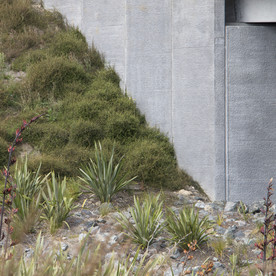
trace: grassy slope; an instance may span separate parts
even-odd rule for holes
[[[186,173],[178,169],[173,147],[167,138],[156,129],[148,127],[144,117],[140,113],[132,99],[123,94],[119,86],[120,79],[113,69],[104,65],[104,59],[95,48],[89,48],[83,35],[76,29],[65,24],[60,14],[33,8],[29,0],[0,0],[0,53],[4,52],[6,60],[14,71],[26,71],[26,77],[21,81],[16,83],[11,80],[7,81],[2,77],[0,84],[0,166],[5,165],[7,155],[6,151],[8,143],[13,139],[16,128],[20,126],[23,119],[29,120],[32,116],[47,111],[47,115],[24,133],[24,143],[31,145],[37,154],[29,155],[30,164],[34,169],[41,160],[43,173],[53,170],[62,175],[73,176],[78,175],[78,169],[82,163],[87,162],[93,155],[95,141],[101,140],[107,154],[115,143],[117,159],[125,155],[124,172],[131,176],[138,175],[138,180],[143,182],[147,185],[159,187],[180,188],[186,185],[198,185]]]

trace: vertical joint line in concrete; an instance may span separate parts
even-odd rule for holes
[[[228,84],[228,55],[227,50],[228,42],[226,26],[225,27],[225,45],[224,49],[225,69],[225,197],[226,201],[229,201],[229,103]]]
[[[128,47],[127,38],[127,0],[125,0],[125,16],[124,21],[125,19],[124,26],[125,24],[124,29],[124,55],[125,53],[124,62],[124,66],[125,64],[124,69],[124,93],[128,92],[127,91],[126,83],[127,75],[126,77],[127,71],[127,45]]]
[[[173,78],[173,60],[174,56],[173,41],[173,1],[175,0],[171,0],[171,107],[171,124],[170,122],[171,128],[171,139],[172,143],[174,142],[173,125],[173,119],[174,115],[173,110],[173,96],[174,91]]]

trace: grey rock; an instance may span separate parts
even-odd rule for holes
[[[79,239],[79,243],[80,243],[87,237],[87,233],[83,233],[79,234],[78,241]]]
[[[215,221],[215,217],[211,215],[209,215],[209,220],[211,221]]]
[[[78,216],[77,214],[77,217],[74,213],[74,215],[70,217],[66,220],[70,227],[72,227],[80,225],[83,223],[84,223],[84,221],[83,216]]]
[[[182,189],[177,192],[178,195],[182,195],[186,197],[188,197],[192,196],[193,193],[192,192],[187,190]]]
[[[214,271],[216,275],[228,275],[226,271],[226,268],[222,263],[218,262],[214,262],[214,265],[212,271]]]
[[[111,259],[114,254],[114,252],[110,252],[106,254],[105,257],[105,261],[108,263]]]
[[[27,258],[31,258],[33,256],[34,252],[34,250],[30,248],[26,248],[24,252],[25,252],[25,257]]]
[[[215,227],[215,231],[217,234],[224,235],[224,234],[226,231],[226,229],[220,226],[216,225]]]
[[[264,201],[259,201],[252,203],[249,207],[249,212],[253,214],[260,213],[262,208],[263,208],[264,204],[263,206]]]
[[[256,240],[255,239],[251,239],[246,237],[242,239],[242,242],[246,245],[250,246],[255,244],[256,242]]]
[[[209,213],[208,212],[204,210],[200,210],[199,213],[200,217],[210,216],[209,215]]]
[[[66,251],[68,248],[69,247],[68,244],[64,243],[61,243],[61,249],[62,251]]]
[[[95,226],[91,227],[90,230],[89,228],[87,232],[88,232],[93,235],[97,233],[99,231],[100,227],[98,226]]]
[[[241,239],[245,237],[245,233],[242,231],[236,231],[238,232],[234,233],[235,238],[237,239]]]
[[[74,216],[78,217],[82,217],[82,216],[81,212],[76,212],[75,211]]]
[[[224,210],[225,202],[221,201],[215,201],[210,204],[210,206],[214,209],[212,210],[218,211],[220,212]]]
[[[244,221],[236,221],[236,224],[241,227],[246,226],[247,223]]]
[[[195,196],[194,199],[200,201],[205,201],[203,200],[205,199],[200,196]]]
[[[182,208],[178,208],[174,206],[172,206],[170,207],[173,212],[177,215],[179,215],[181,210],[182,210]]]
[[[179,258],[182,251],[181,250],[177,248],[170,257],[171,259],[175,259]]]
[[[109,234],[110,233],[101,233],[98,231],[95,236],[94,236],[97,241],[100,242],[106,242],[108,238]]]
[[[131,217],[131,215],[129,211],[122,211],[121,213],[128,219],[132,218]],[[117,215],[117,217],[118,217],[118,216]]]
[[[227,237],[235,239],[233,238],[235,238],[235,234],[237,230],[238,229],[236,225],[235,225],[228,227],[225,232],[224,234],[224,238],[228,238]]]
[[[80,214],[83,216],[88,217],[88,218],[92,216],[93,216],[93,214],[90,210],[84,209],[83,209]]]
[[[204,210],[210,213],[212,213],[214,210],[212,206],[212,205],[207,203],[206,205],[205,203],[205,207]]]
[[[195,205],[196,208],[204,209],[205,207],[205,203],[202,201],[200,200],[199,199]]]
[[[230,202],[230,201],[226,203],[224,210],[224,212],[232,212],[237,211],[237,210],[239,203],[237,202]]]
[[[167,246],[167,245],[166,241],[162,241],[160,245],[161,248],[166,248]]]
[[[214,264],[213,268],[216,269],[225,269],[225,265],[221,263],[218,261],[216,262],[214,262]]]
[[[118,236],[116,235],[112,235],[109,240],[108,244],[111,245],[112,245],[118,242]]]
[[[254,215],[254,219],[253,217],[252,222],[257,223],[264,223],[265,216],[262,215],[260,216],[255,217]]]
[[[166,276],[170,276],[174,275],[175,276],[180,276],[182,272],[182,266],[173,265],[172,267],[167,269],[164,273],[163,275]]]
[[[235,219],[231,218],[230,219],[228,218],[224,221],[227,223],[231,222],[235,222]]]
[[[91,228],[98,226],[98,225],[97,221],[94,220],[92,221],[87,222],[85,226],[84,225],[84,230],[88,232],[92,229]]]
[[[148,253],[150,256],[154,255],[158,253],[156,248],[149,248]]]

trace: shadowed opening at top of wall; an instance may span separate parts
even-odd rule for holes
[[[229,24],[238,23],[269,24],[276,24],[276,0],[225,0],[225,21],[226,25]]]

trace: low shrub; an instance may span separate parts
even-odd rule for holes
[[[126,139],[135,137],[139,133],[139,129],[141,124],[139,117],[134,115],[129,112],[125,112],[121,113],[117,112],[110,112],[108,115],[106,130],[108,137],[121,141],[125,141]]]
[[[4,116],[5,115],[7,115],[7,109],[11,108],[16,110],[20,109],[20,103],[19,105],[20,99],[20,85],[17,83],[10,81],[9,82],[9,83],[0,82],[0,116],[2,112]]]
[[[50,152],[58,148],[61,148],[65,146],[69,141],[69,132],[63,127],[56,123],[45,123],[45,122],[38,125],[34,125],[33,127],[26,131],[25,138],[26,143],[30,143],[35,146],[40,150],[44,152]]]
[[[47,187],[46,191],[42,191],[43,205],[43,213],[41,217],[49,222],[50,232],[53,233],[64,223],[69,227],[65,220],[69,217],[70,210],[71,212],[75,208],[73,205],[73,198],[68,198],[65,196],[67,185],[65,177],[63,180],[57,179],[53,171],[51,174],[51,181],[47,181]]]
[[[69,144],[63,148],[61,149],[63,150],[58,151],[59,155],[63,158],[64,162],[68,167],[68,169],[71,169],[71,176],[77,176],[79,173],[79,166],[82,164],[86,164],[92,156],[92,152],[90,151],[86,148],[75,144]]]
[[[28,67],[29,66],[36,63],[46,59],[48,55],[48,52],[44,49],[39,49],[35,50],[31,50],[21,55],[12,62],[11,68],[16,71],[26,71]]]
[[[52,40],[53,35],[57,33],[59,30],[63,30],[67,27],[60,13],[54,12],[44,11],[33,6],[33,1],[29,0],[9,0],[9,1],[0,1],[0,12],[1,16],[0,27],[0,38],[1,42],[0,47],[0,52],[4,52],[8,61],[19,56],[27,50],[31,48],[40,48],[45,45],[46,40]]]
[[[116,72],[114,68],[109,66],[109,67],[106,68],[102,70],[98,71],[96,75],[98,79],[99,79],[110,82],[114,84],[118,87],[120,86],[120,78],[118,74]]]
[[[1,1],[0,3],[1,17],[2,19],[0,24],[0,28],[4,31],[21,31],[27,26],[34,26],[39,24],[37,23],[42,21],[39,17],[39,13],[32,7],[32,1],[30,0],[11,0],[9,1]]]
[[[79,62],[84,63],[84,60],[88,52],[88,45],[85,38],[81,32],[78,29],[71,27],[65,31],[57,33],[52,42],[50,43],[49,48],[50,53],[54,56],[64,56],[68,57],[70,56],[76,58]]]
[[[93,121],[88,121],[80,120],[72,123],[70,131],[70,141],[71,143],[75,143],[84,147],[90,147],[94,146],[95,141],[97,141],[103,139],[105,135],[105,132],[102,126]]]
[[[105,64],[105,59],[103,55],[95,48],[94,44],[92,44],[92,47],[90,47],[86,56],[84,60],[85,66],[88,71],[94,74],[97,70],[102,69],[104,68]]]
[[[104,119],[107,119],[107,116],[103,116],[103,112],[106,108],[106,104],[102,101],[97,99],[93,99],[93,98],[83,94],[82,98],[84,98],[76,102],[72,103],[73,102],[69,103],[68,104],[66,108],[72,117],[73,118],[79,118],[88,121],[88,120],[93,121],[104,121]]]
[[[90,163],[84,166],[80,169],[81,175],[80,179],[86,184],[88,191],[94,193],[98,197],[101,202],[111,202],[112,196],[127,186],[135,177],[125,181],[125,177],[120,175],[120,172],[122,165],[121,159],[117,164],[114,164],[114,147],[111,153],[109,160],[107,161],[103,154],[101,143],[99,141],[98,146],[95,142],[95,160],[90,159]]]
[[[66,159],[61,156],[54,153],[50,154],[45,153],[41,154],[31,155],[29,161],[29,167],[31,170],[35,170],[38,168],[38,164],[42,163],[41,164],[41,168],[40,170],[41,174],[46,174],[50,171],[55,170],[56,174],[60,175],[61,176],[72,176],[73,172],[73,168],[70,167],[66,161]]]
[[[146,123],[145,116],[141,114],[139,110],[136,106],[135,102],[131,98],[126,95],[122,95],[121,97],[117,98],[115,102],[113,107],[116,112],[120,112],[124,111],[134,115],[138,117],[142,125]],[[159,133],[160,135],[160,130]]]
[[[113,104],[116,100],[117,99],[122,97],[122,95],[120,87],[112,82],[105,79],[103,79],[99,77],[98,77],[94,79],[87,93],[89,94],[90,93],[95,96],[96,96],[97,99]]]
[[[15,59],[28,50],[32,48],[37,48],[39,45],[41,40],[41,36],[40,31],[33,27],[28,27],[23,30],[23,31],[19,33],[14,31],[12,31],[8,33],[3,33],[0,35],[1,41],[0,48],[0,52],[1,52],[5,53],[6,59],[7,61],[11,61],[14,57]]]
[[[60,28],[60,29],[64,29],[66,25],[63,18],[60,13],[56,11],[52,12],[48,11],[43,11],[34,7],[32,0],[10,0],[8,1],[1,1],[0,4],[1,17],[2,19],[0,23],[0,28],[4,31],[12,31],[10,30],[18,31],[22,31],[27,26],[35,26],[41,29],[47,29],[49,26],[49,24],[54,25]]]
[[[162,187],[172,187],[173,177],[177,172],[177,165],[175,157],[168,150],[167,144],[148,139],[138,139],[128,145],[128,149],[126,153],[125,164],[124,171],[128,171],[132,174],[135,172],[137,179],[143,182],[147,185]]]
[[[134,224],[131,223],[130,219],[123,214],[124,213],[119,213],[118,221],[127,232],[126,235],[134,242],[140,245],[144,248],[149,246],[160,233],[162,231],[164,223],[161,222],[162,217],[163,215],[162,210],[163,206],[163,202],[160,198],[160,194],[156,196],[148,195],[140,204],[140,200],[134,196],[134,207],[129,208]]]
[[[69,85],[80,85],[83,90],[82,84],[87,84],[90,80],[89,76],[85,71],[83,67],[77,62],[73,60],[69,60],[62,57],[53,57],[49,56],[48,58],[32,65],[28,68],[27,73],[27,84],[30,90],[34,95],[38,94],[42,101],[48,100],[50,98],[59,99],[64,97],[67,91]]]
[[[168,209],[167,214],[167,224],[166,226],[167,230],[171,236],[170,240],[178,245],[183,249],[188,250],[188,245],[194,241],[196,241],[198,247],[199,246],[208,240],[209,233],[207,231],[211,229],[211,225],[209,221],[207,216],[201,219],[200,219],[197,211],[193,208],[188,207],[184,207],[178,216],[170,209]]]
[[[45,152],[47,152],[55,150],[58,148],[62,148],[62,147],[66,146],[69,141],[69,132],[65,129],[61,127],[57,124],[50,124],[52,125],[48,125],[42,140],[42,144],[41,149]]]

